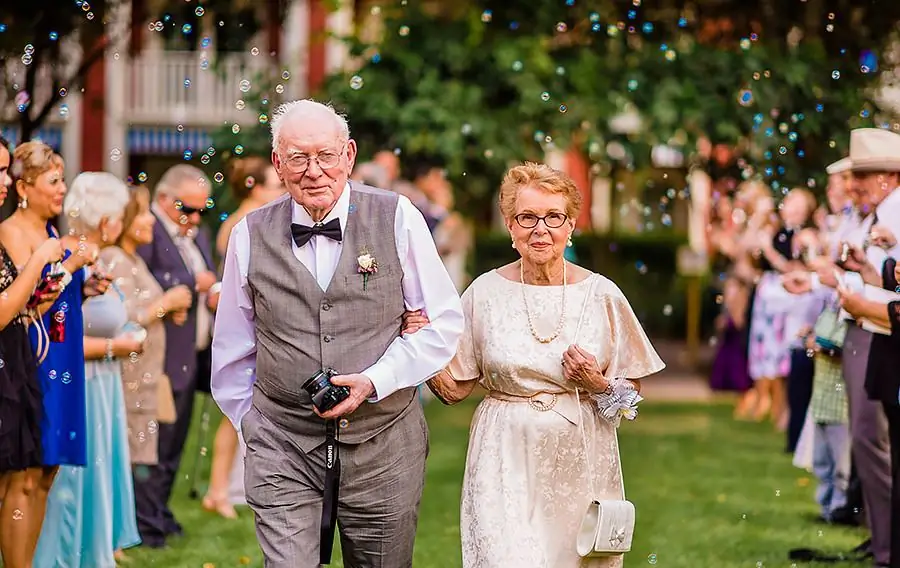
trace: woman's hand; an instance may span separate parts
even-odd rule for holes
[[[406,311],[403,315],[403,325],[401,333],[404,335],[415,333],[424,327],[430,324],[430,321],[425,314],[424,310],[418,310],[414,311]]]
[[[572,381],[575,385],[593,392],[603,392],[608,388],[609,382],[604,378],[596,358],[578,346],[573,344],[563,353],[562,362],[565,380]]]
[[[107,292],[112,282],[111,276],[97,272],[95,272],[84,282],[83,293],[85,297],[101,296]]]
[[[178,326],[182,326],[186,323],[188,316],[188,310],[179,310],[172,313],[171,318],[173,323]]]
[[[193,300],[193,296],[190,289],[185,285],[177,285],[167,290],[163,296],[163,308],[166,313],[176,312],[189,309],[192,305]]]
[[[43,265],[59,262],[63,258],[64,250],[61,241],[55,238],[48,238],[34,251],[33,256]]]
[[[115,357],[119,358],[130,357],[132,353],[139,354],[143,353],[143,342],[134,339],[131,335],[123,335],[113,340],[112,345],[112,351]]]

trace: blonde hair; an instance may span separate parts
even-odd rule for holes
[[[11,172],[16,179],[30,185],[34,184],[39,176],[51,170],[56,169],[62,170],[65,166],[62,157],[54,152],[50,146],[44,143],[36,141],[30,141],[17,146],[14,151]]]
[[[501,184],[499,199],[499,203],[502,215],[508,221],[516,215],[516,205],[519,192],[526,187],[531,187],[550,194],[563,195],[566,199],[566,214],[572,220],[577,218],[582,206],[582,197],[573,180],[563,172],[556,170],[545,164],[530,162],[526,162],[522,165],[516,166],[507,171]]]
[[[121,244],[132,224],[139,214],[144,206],[149,207],[151,202],[151,193],[145,185],[133,185],[129,187],[129,199],[124,211],[123,220],[123,230],[117,242],[117,246]]]
[[[809,218],[814,212],[817,206],[817,202],[815,197],[812,192],[805,188],[801,187],[797,187],[790,190],[785,196],[785,201],[793,195],[797,195],[803,198],[806,203],[807,209],[807,218]]]

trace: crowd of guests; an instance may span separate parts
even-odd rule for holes
[[[819,207],[811,193],[803,188],[792,189],[776,204],[771,188],[758,181],[744,181],[731,192],[716,193],[708,234],[720,278],[722,312],[717,321],[718,349],[711,375],[712,388],[740,392],[734,413],[737,419],[760,421],[768,419],[786,434],[786,451],[793,454],[795,464],[813,472],[818,480],[816,496],[822,522],[867,526],[872,537],[853,550],[836,555],[804,548],[791,551],[794,560],[872,559],[875,566],[900,566],[900,377],[896,363],[900,363],[900,273],[895,262],[900,254],[900,135],[881,129],[852,130],[849,157],[828,166],[826,201]]]
[[[184,532],[168,505],[190,426],[197,392],[209,392],[210,346],[220,287],[217,259],[224,258],[230,232],[241,217],[281,196],[285,190],[270,161],[259,156],[230,162],[228,179],[238,205],[213,237],[202,220],[214,208],[210,180],[202,170],[187,164],[174,165],[159,178],[152,192],[102,172],[83,172],[66,185],[63,158],[38,140],[14,147],[0,138],[0,204],[10,197],[18,206],[0,225],[0,477],[0,552],[6,568],[45,566],[108,568],[127,558],[125,549],[138,545],[160,547]],[[414,177],[418,203],[442,249],[449,270],[454,265],[460,288],[468,285],[463,257],[467,252],[465,223],[452,210],[452,193],[441,168],[433,167]],[[243,504],[243,441],[227,419],[216,430],[209,487],[201,506],[226,518],[236,518],[235,504]],[[398,168],[391,178],[366,181],[402,191]],[[383,153],[370,164],[386,162]]]

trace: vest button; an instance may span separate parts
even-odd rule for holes
[[[332,304],[328,303],[324,303],[322,306],[322,309],[326,311],[328,311],[332,308]]]
[[[348,427],[349,423],[349,421],[345,418],[344,418],[339,421],[338,426],[339,424],[339,428],[344,429]]]
[[[333,336],[329,335],[325,335],[323,338],[323,339],[327,344],[327,342],[331,342],[333,340]]]

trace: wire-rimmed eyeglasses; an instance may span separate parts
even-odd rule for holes
[[[298,173],[305,173],[313,159],[317,162],[319,169],[326,170],[336,167],[340,162],[342,156],[346,148],[346,144],[344,144],[339,152],[328,150],[311,155],[303,154],[295,154],[284,157],[284,164],[292,171]]]
[[[522,228],[529,229],[536,227],[539,221],[543,221],[546,227],[551,228],[559,228],[568,220],[568,216],[563,213],[553,212],[543,216],[539,216],[527,213],[518,214],[514,218],[517,224]]]

